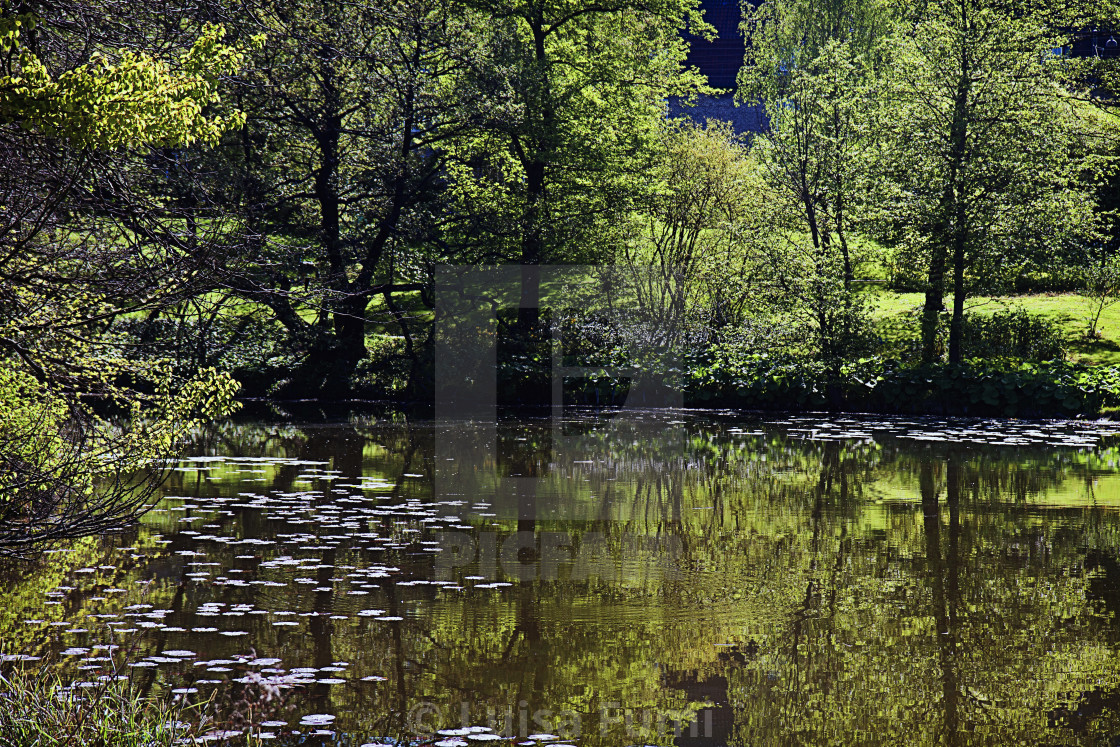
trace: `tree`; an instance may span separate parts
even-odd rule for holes
[[[593,263],[615,258],[636,195],[640,194],[669,95],[694,93],[704,87],[698,73],[684,69],[686,44],[678,31],[687,23],[700,34],[712,31],[700,18],[695,0],[608,0],[477,0],[470,5],[485,14],[491,29],[480,87],[503,92],[504,105],[481,123],[476,135],[460,142],[453,173],[458,223],[452,239],[464,242],[482,262],[512,262],[522,265],[522,278],[516,323],[502,331],[520,355],[540,361],[542,340],[547,338],[540,318],[540,265],[548,263]],[[511,388],[512,398],[523,404],[544,404],[547,391],[540,370]]]
[[[473,5],[492,18],[493,33],[489,40],[487,85],[506,91],[508,105],[485,123],[479,137],[467,143],[460,161],[489,167],[475,171],[471,188],[488,187],[496,192],[489,205],[478,206],[513,227],[508,233],[490,230],[488,238],[497,240],[508,258],[527,266],[553,261],[602,258],[594,232],[616,216],[635,189],[634,178],[658,136],[666,95],[694,93],[702,84],[697,72],[683,70],[686,48],[678,29],[689,23],[701,33],[711,30],[701,19],[692,0],[588,2],[584,0],[480,0]],[[531,281],[522,288],[522,306],[535,306],[538,291]],[[590,242],[591,249],[580,248],[579,242]]]
[[[431,351],[431,274],[436,262],[460,264],[524,261],[533,269],[541,262],[603,259],[618,246],[631,196],[642,186],[639,174],[663,116],[664,95],[696,87],[699,77],[681,72],[685,44],[676,33],[684,17],[695,15],[692,0],[660,0],[655,3],[437,3],[430,0],[280,3],[263,0],[249,4],[237,24],[242,33],[266,32],[270,39],[229,92],[248,117],[240,131],[227,137],[217,155],[200,155],[188,170],[193,174],[212,172],[204,191],[223,196],[244,223],[245,251],[227,265],[226,287],[283,323],[300,364],[289,378],[302,391],[338,396],[350,392],[371,328],[399,334],[410,365],[411,394],[420,397]],[[525,299],[534,299],[539,284],[529,283]]]
[[[238,295],[266,308],[284,327],[302,364],[295,377],[305,389],[344,394],[355,366],[365,357],[367,328],[377,302],[383,302],[381,320],[404,335],[416,379],[422,353],[412,345],[415,327],[400,308],[400,296],[428,288],[428,262],[445,209],[442,204],[450,142],[472,125],[486,105],[487,92],[465,85],[467,71],[474,66],[485,22],[458,4],[421,0],[345,3],[334,0],[291,3],[262,0],[248,4],[238,23],[242,33],[267,33],[270,43],[256,53],[229,93],[246,113],[246,121],[199,170],[211,170],[209,189],[229,192],[232,212],[245,222],[246,250],[227,263],[226,285]]]
[[[879,0],[770,0],[745,13],[743,27],[748,37],[745,63],[739,74],[738,99],[757,99],[765,104],[771,129],[757,138],[754,148],[784,209],[778,232],[786,246],[775,268],[791,308],[815,327],[820,353],[831,360],[847,352],[859,330],[860,308],[853,294],[854,262],[851,238],[860,209],[867,164],[874,137],[869,117],[885,58],[883,47],[894,20],[890,4]]]
[[[181,218],[144,194],[145,165],[141,157],[156,147],[179,147],[196,141],[211,142],[239,120],[236,113],[215,111],[217,80],[240,64],[240,51],[222,44],[223,28],[206,25],[178,56],[114,49],[105,7],[5,5],[0,10],[0,171],[5,174],[0,212],[0,448],[0,553],[26,554],[45,542],[116,528],[140,511],[160,475],[153,462],[169,455],[180,438],[201,419],[228,411],[237,385],[218,371],[201,371],[187,380],[173,380],[166,364],[135,362],[102,334],[113,319],[170,304],[194,286],[202,269],[191,251]],[[112,413],[129,417],[122,427],[109,420]],[[143,468],[150,477],[134,477]]]
[[[687,328],[699,324],[701,335],[712,340],[742,324],[747,314],[755,309],[761,278],[763,247],[772,223],[769,207],[773,196],[761,179],[760,171],[728,124],[710,120],[705,126],[671,121],[665,124],[650,174],[651,190],[637,199],[637,239],[624,248],[625,265],[638,308],[644,312],[646,325],[661,339],[647,341],[655,347],[679,348]]]
[[[936,338],[946,287],[946,272],[951,272],[953,301],[949,340],[949,361],[960,362],[964,302],[975,279],[994,280],[1028,259],[1030,251],[1043,253],[1065,242],[1074,242],[1090,222],[1091,200],[1077,181],[1077,131],[1070,98],[1062,84],[1067,70],[1054,50],[1063,46],[1031,13],[1010,13],[1004,4],[982,0],[940,0],[923,5],[891,42],[895,52],[877,127],[882,131],[879,191],[881,236],[901,247],[902,255],[925,270],[925,301],[922,313],[922,354],[925,361],[937,359]]]

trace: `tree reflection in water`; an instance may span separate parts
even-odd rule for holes
[[[158,694],[205,680],[195,697],[245,711],[259,677],[289,677],[297,667],[310,670],[284,697],[253,705],[252,721],[281,720],[280,743],[304,738],[288,736],[305,714],[335,715],[327,730],[360,738],[416,738],[440,728],[482,725],[517,736],[565,730],[584,745],[927,744],[1076,744],[1106,742],[1120,732],[1120,664],[1115,613],[1120,610],[1120,476],[1112,440],[1089,425],[985,424],[797,418],[754,420],[728,415],[666,413],[635,417],[571,416],[563,422],[504,420],[496,429],[395,418],[341,425],[229,425],[201,435],[195,453],[212,459],[185,463],[165,487],[164,504],[124,541],[86,542],[36,565],[9,570],[0,622],[5,649],[45,656],[85,648],[50,665],[79,680],[105,673],[93,650],[135,620],[156,620],[132,633],[136,657],[154,664],[130,673],[140,688]],[[251,654],[281,661],[254,677]],[[179,663],[165,651],[196,652]]]

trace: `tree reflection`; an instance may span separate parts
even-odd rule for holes
[[[176,633],[210,659],[254,650],[291,668],[347,665],[343,684],[313,684],[292,694],[292,708],[338,714],[337,730],[365,737],[416,738],[415,708],[437,703],[442,727],[491,721],[500,732],[551,731],[578,723],[584,746],[630,744],[742,745],[1084,743],[1120,733],[1120,629],[1115,622],[1120,532],[1107,499],[1114,455],[1047,448],[992,448],[886,438],[808,439],[802,427],[711,416],[652,415],[634,419],[575,418],[574,427],[514,420],[500,427],[494,448],[481,444],[478,424],[434,425],[406,419],[307,428],[231,426],[203,435],[195,453],[264,458],[249,471],[224,462],[171,475],[162,512],[150,515],[136,542],[149,550],[160,533],[170,541],[166,548],[120,565],[116,585],[154,577],[150,595],[186,630],[204,600],[312,615],[296,630],[257,616],[241,641]],[[0,635],[17,645],[29,644],[23,622],[47,588],[68,581],[65,573],[41,568],[13,581]],[[272,570],[279,586],[257,585],[260,561],[285,554],[316,559],[316,571]],[[246,494],[297,496],[300,510],[232,508]],[[97,608],[84,586],[50,614],[77,619]],[[232,575],[197,582],[187,574],[192,551]],[[156,692],[175,685],[175,673],[155,669],[136,675],[137,684]],[[141,654],[159,653],[172,638],[158,629],[141,635]],[[454,562],[425,544],[449,537],[466,549]],[[105,565],[117,550],[82,547],[81,563]],[[690,737],[687,719],[706,707],[712,731]],[[376,566],[393,570],[360,587],[347,573]],[[268,541],[248,559],[241,537]],[[386,621],[356,615],[363,607],[384,609]],[[38,648],[71,646],[61,633]],[[443,590],[429,581],[449,580],[461,589]]]

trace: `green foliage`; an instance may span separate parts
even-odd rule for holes
[[[458,240],[467,243],[473,256],[495,256],[524,263],[602,261],[620,243],[632,201],[645,192],[650,160],[662,131],[666,96],[691,96],[705,87],[695,71],[683,69],[687,44],[678,32],[686,23],[700,35],[712,31],[700,17],[694,0],[631,1],[604,4],[582,0],[545,0],[527,3],[502,0],[481,0],[470,4],[490,16],[484,63],[473,76],[473,85],[502,93],[480,128],[455,141],[451,164],[453,205],[460,218]]]
[[[828,369],[825,398],[836,401],[842,364],[868,354],[907,354],[912,330],[878,347],[859,269],[887,246],[895,276],[928,293],[923,356],[1060,358],[1059,338],[1025,317],[964,318],[963,298],[979,289],[1068,276],[1096,236],[1089,182],[1104,194],[1115,127],[1080,99],[1086,68],[1054,54],[1066,29],[1100,11],[1062,9],[1060,23],[1034,4],[1006,7],[986,0],[939,0],[914,6],[889,0],[768,0],[743,10],[747,47],[738,98],[764,103],[771,127],[746,143],[724,126],[666,124],[663,100],[707,90],[697,73],[683,68],[687,46],[678,30],[709,34],[694,0],[598,3],[579,0],[318,3],[251,0],[221,27],[207,17],[139,20],[130,38],[101,18],[83,35],[47,6],[5,6],[0,16],[0,144],[20,159],[13,182],[30,185],[27,206],[0,206],[0,240],[10,278],[0,290],[0,336],[8,365],[44,386],[28,419],[60,432],[77,417],[86,435],[100,430],[90,399],[132,412],[134,400],[173,412],[204,410],[207,385],[227,402],[228,382],[194,373],[212,366],[245,378],[254,394],[341,397],[387,392],[422,398],[434,364],[432,276],[438,264],[616,262],[630,274],[602,345],[615,363],[634,342],[707,360],[758,354],[782,362],[775,371]],[[529,314],[520,314],[502,367],[524,391],[538,387],[548,355]],[[522,306],[533,307],[543,291],[527,272],[521,284]],[[943,291],[951,281],[956,298],[945,342]],[[145,459],[174,441],[156,430]]]
[[[1015,358],[1034,361],[1063,360],[1066,352],[1062,331],[1055,321],[1030,313],[1021,307],[999,311],[990,315],[970,314],[965,317],[962,338],[963,354],[969,358]]]
[[[1093,200],[1079,176],[1086,157],[1066,68],[1053,52],[1064,41],[1032,13],[1008,13],[1004,4],[977,0],[956,0],[921,4],[892,38],[890,64],[881,85],[875,121],[877,154],[868,219],[883,240],[897,248],[899,264],[919,268],[927,298],[923,318],[923,358],[933,360],[937,321],[948,282],[954,296],[949,344],[949,360],[959,361],[963,353],[960,343],[965,298],[977,288],[989,288],[1028,270],[1049,266],[1055,247],[1084,246],[1094,231]]]
[[[754,303],[761,288],[773,201],[756,163],[748,157],[747,149],[726,123],[712,121],[701,127],[691,123],[667,122],[655,150],[655,165],[649,173],[650,190],[638,199],[634,219],[634,238],[623,249],[621,280],[632,293],[643,323],[658,326],[666,332],[660,344],[673,346],[698,329],[715,336],[739,327],[758,304]]]
[[[231,411],[237,384],[227,373],[203,366],[174,375],[170,362],[114,347],[103,333],[115,318],[172,304],[201,274],[198,258],[187,256],[187,248],[199,249],[197,230],[190,242],[180,242],[182,222],[169,217],[164,198],[145,195],[136,176],[136,152],[152,154],[152,147],[211,141],[241,121],[239,115],[215,113],[217,80],[240,64],[242,51],[222,43],[223,28],[208,24],[173,63],[148,50],[112,50],[110,42],[118,28],[97,27],[96,13],[81,17],[89,36],[78,47],[71,23],[11,12],[5,3],[0,14],[0,43],[7,53],[0,65],[0,166],[10,171],[0,216],[0,404],[0,553],[29,554],[42,543],[120,528],[142,510],[160,476],[158,466],[195,426]],[[68,63],[53,72],[64,52]]]
[[[1017,359],[1034,361],[1063,360],[1067,354],[1065,333],[1057,319],[1030,312],[1020,304],[988,314],[973,312],[963,318],[962,344],[965,358],[1002,359]],[[875,326],[882,343],[882,352],[912,362],[920,361],[922,340],[920,335],[921,307],[907,313],[881,320]],[[943,312],[939,319],[938,334],[935,349],[940,352],[947,347],[949,328],[949,315]]]
[[[3,465],[0,469],[0,501],[9,502],[14,492],[22,487],[28,473],[20,469],[21,465],[39,463],[29,488],[39,491],[47,486],[37,481],[43,476],[51,474],[57,467],[55,460],[64,458],[65,450],[62,441],[62,429],[70,409],[61,398],[52,396],[45,386],[25,372],[12,368],[0,369],[0,433],[6,446]],[[91,482],[78,489],[91,489]]]
[[[881,220],[890,222],[901,245],[915,248],[947,237],[934,233],[942,221],[957,220],[950,228],[961,233],[978,267],[996,267],[1002,255],[1004,272],[1028,255],[1008,256],[1012,250],[1045,249],[1057,245],[1088,222],[1092,200],[1080,191],[1073,177],[1076,133],[1071,101],[1057,84],[1065,73],[1050,52],[1061,44],[1029,16],[1009,15],[997,6],[972,0],[927,4],[913,31],[891,39],[895,48],[877,124],[881,131],[882,208]]]
[[[238,385],[226,372],[200,367],[175,374],[169,360],[137,357],[110,345],[101,335],[103,322],[138,302],[156,303],[158,294],[147,299],[123,298],[105,293],[99,284],[105,273],[121,271],[121,264],[97,267],[93,262],[106,262],[103,254],[79,270],[51,260],[51,252],[45,251],[9,262],[10,273],[0,285],[0,403],[0,519],[0,554],[9,548],[22,553],[38,542],[65,537],[71,530],[106,531],[116,522],[126,522],[144,501],[144,482],[129,485],[130,475],[171,454],[186,434],[202,422],[231,412]],[[41,278],[53,276],[66,283],[69,293],[61,294]],[[34,278],[21,284],[21,277]]]
[[[463,4],[432,1],[332,3],[254,1],[246,4],[236,27],[245,35],[264,27],[270,42],[254,53],[246,70],[231,82],[230,93],[246,111],[246,126],[185,174],[208,173],[204,186],[226,214],[241,222],[242,245],[227,261],[226,286],[284,326],[290,395],[353,396],[368,378],[367,335],[374,328],[404,338],[410,381],[424,368],[431,313],[411,314],[411,294],[430,286],[433,265],[454,254],[447,241],[450,162],[460,140],[501,107],[502,93],[470,77],[484,66],[488,26],[481,13]],[[184,190],[193,186],[189,178],[176,179]]]
[[[1083,272],[1084,293],[1086,305],[1088,328],[1086,332],[1087,337],[1092,338],[1098,335],[1097,327],[1103,311],[1120,300],[1120,256],[1115,255],[1090,262]]]
[[[879,48],[890,31],[898,9],[897,5],[887,0],[767,0],[745,10],[742,28],[752,41],[746,51],[745,63],[739,74],[740,95],[743,99],[758,97],[770,103],[796,90],[798,77],[830,72],[821,69],[821,62],[839,46],[848,48],[858,65],[875,65],[880,54]]]
[[[207,25],[194,45],[173,66],[147,53],[133,50],[121,50],[111,57],[97,50],[85,63],[52,77],[45,63],[20,40],[36,27],[37,19],[29,13],[0,18],[0,50],[19,61],[0,78],[0,124],[14,123],[47,137],[63,139],[73,147],[105,149],[151,145],[187,145],[197,141],[214,144],[225,130],[239,126],[244,120],[238,112],[224,117],[207,112],[207,106],[218,102],[217,79],[236,70],[241,64],[244,52],[221,43],[226,31],[220,25]]]
[[[1120,366],[1096,367],[1053,361],[1040,363],[974,359],[960,365],[940,364],[904,365],[892,359],[866,358],[843,365],[838,374],[817,362],[778,356],[752,355],[732,360],[724,358],[691,369],[687,397],[695,404],[763,409],[829,408],[895,413],[1021,417],[1045,417],[1094,414],[1120,403]]]
[[[764,102],[771,128],[754,140],[753,155],[761,164],[771,190],[776,218],[770,225],[771,263],[778,299],[786,312],[814,335],[819,356],[834,360],[856,351],[865,332],[867,313],[852,290],[858,258],[852,238],[859,223],[876,133],[871,118],[885,56],[882,48],[893,21],[891,4],[875,0],[771,0],[746,13],[743,27],[750,37],[745,64],[740,73],[738,98]]]
[[[410,373],[408,355],[404,339],[398,336],[379,334],[371,337],[367,342],[368,357],[359,363],[355,371],[355,386],[364,396],[380,399],[389,399],[399,396],[407,391]]]
[[[166,310],[158,316],[132,316],[115,320],[105,336],[120,353],[136,361],[164,360],[170,362],[173,376],[181,380],[201,368],[211,367],[227,372],[241,384],[243,395],[258,397],[273,393],[279,381],[290,376],[300,360],[288,347],[288,338],[279,322],[262,308],[249,305],[235,307],[222,302],[208,304],[201,297],[179,307]]]

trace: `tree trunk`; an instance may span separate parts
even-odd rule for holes
[[[363,296],[345,303],[344,309],[336,311],[334,315],[334,328],[336,340],[336,353],[339,360],[348,366],[352,366],[356,364],[366,356],[367,350],[365,344],[366,328],[365,310],[368,302]]]
[[[548,332],[541,327],[540,291],[540,265],[544,255],[542,212],[546,198],[547,178],[547,163],[552,141],[551,131],[555,119],[549,83],[548,63],[545,44],[546,34],[543,18],[533,10],[526,19],[533,35],[533,51],[541,86],[539,105],[539,132],[526,138],[530,145],[524,149],[518,146],[526,178],[526,207],[523,219],[521,250],[521,291],[516,323],[512,332],[515,349],[533,363],[522,376],[517,377],[517,384],[511,394],[519,406],[546,406],[551,403],[552,389],[548,377],[551,367],[551,351],[542,349],[546,340],[550,342]],[[526,114],[532,119],[534,111]]]
[[[964,278],[965,252],[968,232],[965,199],[966,192],[962,189],[969,132],[971,77],[968,5],[970,0],[960,0],[961,24],[960,74],[954,104],[954,111],[950,138],[951,158],[949,174],[954,198],[951,212],[945,213],[952,216],[952,238],[954,277],[954,299],[949,342],[949,363],[954,364],[961,362],[961,338],[963,329],[963,310],[965,297]]]
[[[318,353],[330,359],[313,362],[317,369],[322,364],[343,363],[343,370],[334,373],[345,377],[357,361],[365,356],[365,324],[364,315],[367,298],[355,296],[347,274],[347,262],[343,252],[341,229],[341,201],[338,191],[339,152],[343,121],[340,94],[336,85],[335,52],[328,44],[318,50],[318,71],[322,84],[324,100],[313,128],[320,164],[314,175],[314,196],[319,208],[319,238],[329,264],[329,286],[337,298],[330,306],[334,343]]]
[[[397,232],[401,219],[414,196],[409,186],[413,175],[411,158],[415,147],[416,106],[417,88],[410,79],[404,90],[402,106],[402,123],[399,131],[400,143],[398,154],[400,161],[392,182],[392,197],[385,215],[380,221],[377,232],[367,243],[357,277],[351,285],[357,293],[366,294],[374,287],[374,280],[386,249]],[[340,345],[355,362],[366,356],[365,339],[365,317],[369,297],[364,295],[349,303],[347,309],[350,319],[345,329],[339,329]],[[411,56],[412,69],[420,69],[422,47],[420,26],[414,26],[412,30],[416,37]],[[393,312],[405,335],[407,347],[415,369],[415,360],[412,354],[412,342],[404,323],[397,313]],[[391,289],[383,295],[392,310]],[[394,270],[390,266],[388,279],[391,285]]]
[[[950,360],[956,362],[960,361],[960,320],[956,311],[959,304],[962,317],[964,296],[963,283],[965,232],[965,213],[960,184],[967,154],[970,97],[971,86],[967,39],[962,37],[959,76],[953,102],[953,116],[949,137],[949,160],[945,186],[941,200],[939,221],[932,233],[932,253],[922,321],[922,362],[933,362],[936,358],[936,340],[939,316],[944,307],[944,276],[949,244],[952,243],[954,268],[954,311],[953,324],[956,328],[956,335],[951,328]],[[962,34],[968,34],[966,0],[962,0]],[[954,342],[957,348],[955,361],[953,347]]]
[[[958,209],[957,226],[954,232],[954,250],[953,254],[954,272],[954,287],[953,312],[950,326],[949,345],[949,363],[958,365],[962,359],[963,316],[965,299],[964,274],[966,237],[963,211],[958,200]]]
[[[922,345],[922,362],[931,363],[939,358],[936,345],[940,314],[944,306],[944,271],[945,255],[944,248],[935,240],[930,261],[930,266],[921,321]]]

